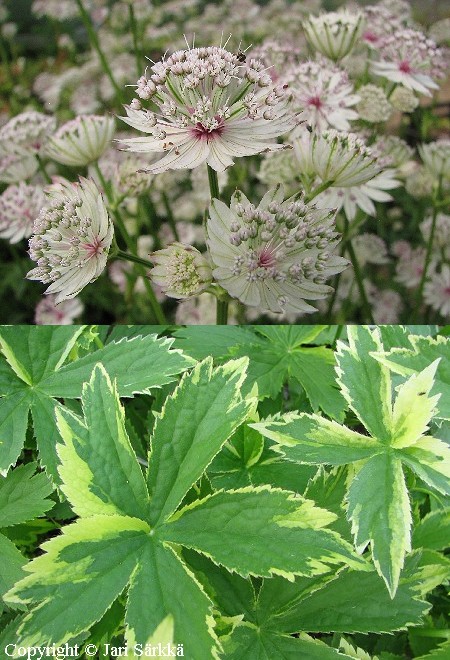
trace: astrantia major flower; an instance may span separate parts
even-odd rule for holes
[[[212,280],[211,268],[208,262],[197,249],[191,246],[176,242],[166,248],[153,253],[151,257],[154,267],[150,272],[150,277],[153,282],[158,285],[167,296],[175,298],[182,299],[198,295],[207,289]]]
[[[346,260],[332,253],[340,238],[334,229],[335,212],[316,209],[315,205],[293,198],[283,201],[284,195],[281,186],[268,191],[256,208],[239,190],[233,195],[230,207],[218,200],[213,200],[207,222],[207,242],[214,269],[213,274],[216,281],[232,296],[248,306],[259,307],[261,311],[280,312],[312,312],[316,309],[304,301],[324,298],[333,290],[323,283],[331,276],[342,271],[348,265]]]
[[[423,144],[418,147],[420,155],[428,171],[437,178],[442,177],[446,179],[450,179],[450,138],[443,138],[434,142]]]
[[[83,115],[69,121],[62,125],[49,139],[45,149],[46,155],[59,163],[71,166],[84,166],[98,159],[108,146],[114,134],[115,122],[113,117],[92,115]]]
[[[338,61],[347,55],[354,47],[361,35],[364,27],[364,18],[362,12],[350,12],[344,9],[340,11],[325,13],[318,16],[310,15],[308,19],[303,23],[304,30],[307,38],[312,47],[333,61]]]
[[[447,264],[443,264],[440,272],[434,272],[426,283],[424,289],[424,299],[425,303],[441,314],[443,318],[448,318],[450,315],[450,266]]]
[[[42,189],[38,186],[30,185],[21,182],[17,185],[11,185],[4,191],[0,197],[0,237],[9,239],[11,243],[15,243],[24,238],[28,238],[32,233],[34,221],[44,202],[44,197]]]
[[[34,234],[30,240],[30,257],[39,264],[27,274],[27,279],[38,280],[50,285],[46,291],[47,295],[56,293],[55,303],[75,297],[87,284],[97,279],[105,267],[109,250],[113,236],[113,227],[100,193],[94,182],[80,177],[80,183],[71,183],[63,179],[47,189],[48,203],[40,212],[34,224]]]
[[[318,130],[322,130],[330,126],[340,130],[348,130],[350,126],[349,121],[359,118],[357,112],[351,109],[359,100],[359,96],[353,93],[353,86],[348,77],[347,73],[338,67],[330,64],[323,60],[305,62],[290,68],[282,80],[289,84],[293,97],[294,108],[299,111],[298,117]]]
[[[173,169],[194,168],[206,161],[215,171],[222,171],[234,163],[232,158],[257,154],[264,151],[286,148],[273,140],[295,127],[296,121],[289,108],[290,96],[285,87],[274,85],[261,62],[252,59],[242,64],[237,56],[220,47],[206,47],[175,52],[172,56],[154,65],[150,76],[143,75],[137,83],[137,98],[126,108],[127,117],[122,120],[149,136],[120,141],[124,149],[141,152],[168,152],[161,160],[147,169],[151,174]],[[141,106],[146,100],[159,107],[160,114],[156,114]]]
[[[20,147],[16,147],[14,151],[2,152],[2,148],[0,145],[0,181],[8,184],[20,182],[32,177],[36,172],[38,168],[38,162],[34,154]]]
[[[15,116],[0,128],[0,152],[4,154],[9,153],[13,153],[19,148],[34,153],[40,153],[49,136],[54,130],[56,126],[56,120],[55,118],[36,111],[27,111]]]
[[[426,95],[431,96],[430,90],[435,90],[439,87],[435,80],[445,77],[445,67],[444,54],[442,49],[437,48],[435,42],[428,38],[421,32],[408,28],[397,31],[385,40],[379,51],[380,60],[371,62],[371,69],[374,74],[381,76],[395,83],[401,84],[405,87]]]
[[[386,94],[382,88],[376,85],[370,83],[359,88],[358,92],[360,99],[357,108],[360,118],[371,123],[383,122],[388,120],[392,113],[393,109],[387,98]]]
[[[56,304],[55,299],[55,295],[50,294],[39,301],[35,309],[35,324],[40,325],[71,325],[82,313],[84,309],[84,305],[79,298],[75,298],[61,302],[60,304]]]
[[[383,44],[386,37],[390,35],[397,30],[403,27],[401,19],[394,14],[387,8],[377,4],[364,7],[365,25],[362,35],[362,41],[372,49],[377,49]]]
[[[320,133],[314,133],[311,138],[311,161],[314,171],[325,183],[329,182],[335,187],[348,187],[360,185],[368,181],[380,172],[382,168],[378,162],[376,157],[358,136],[352,133],[339,132],[332,129]]]

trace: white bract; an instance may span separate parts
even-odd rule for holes
[[[11,243],[16,243],[24,238],[28,238],[32,234],[34,221],[38,213],[44,202],[44,197],[42,189],[38,186],[30,185],[21,182],[17,185],[11,185],[4,191],[0,197],[0,237],[9,239]]]
[[[442,177],[446,179],[450,179],[450,138],[443,138],[434,142],[423,144],[418,147],[420,155],[428,171],[435,177]]]
[[[40,212],[34,224],[34,234],[30,240],[30,257],[39,264],[27,274],[28,279],[37,280],[49,285],[46,294],[56,293],[55,303],[75,297],[87,284],[95,280],[105,268],[109,249],[113,238],[113,227],[100,193],[94,182],[80,177],[80,183],[71,183],[65,180],[61,180],[47,189],[48,203]]]
[[[274,85],[263,64],[256,59],[242,64],[236,55],[218,47],[206,47],[175,52],[172,56],[154,65],[150,76],[143,75],[137,83],[137,98],[126,108],[127,117],[122,119],[131,126],[147,134],[147,137],[133,138],[121,141],[123,149],[139,152],[168,152],[163,158],[146,170],[152,174],[172,169],[194,168],[206,161],[215,171],[222,171],[234,163],[233,158],[253,155],[265,151],[286,148],[275,142],[276,138],[290,130],[297,124],[289,108],[290,96],[285,86]],[[147,100],[159,107],[159,115],[143,107],[142,102]]]
[[[42,325],[69,325],[73,324],[74,320],[80,316],[84,310],[84,306],[82,302],[79,298],[73,298],[56,304],[55,300],[56,296],[51,294],[39,301],[35,309],[35,324]]]
[[[55,118],[36,111],[27,111],[15,116],[0,128],[0,154],[15,153],[19,148],[29,153],[40,153],[50,134],[55,130],[56,124]]]
[[[434,272],[426,283],[424,289],[424,302],[440,313],[443,318],[448,318],[450,315],[450,266],[447,264],[443,264],[440,272]]]
[[[303,25],[306,36],[312,47],[333,61],[337,61],[349,54],[361,36],[364,28],[364,18],[361,12],[352,13],[347,10],[326,13],[319,16],[310,15]]]
[[[381,76],[393,82],[401,84],[405,87],[431,97],[431,91],[439,88],[436,79],[445,77],[445,64],[443,51],[436,46],[435,42],[428,38],[421,32],[407,28],[399,30],[389,37],[385,39],[382,46],[379,50],[379,60],[371,62],[371,69],[374,74]]]
[[[156,251],[150,256],[154,266],[150,273],[151,280],[160,287],[167,296],[180,299],[198,295],[207,289],[212,280],[211,268],[208,262],[195,247],[176,242],[166,248]]]
[[[346,260],[332,253],[341,238],[335,231],[335,211],[319,210],[312,204],[307,204],[301,199],[292,198],[285,201],[283,190],[280,186],[269,191],[256,208],[239,190],[233,195],[230,207],[218,200],[213,200],[207,222],[207,243],[212,261],[214,278],[230,295],[248,306],[259,307],[261,311],[309,313],[316,309],[304,301],[324,298],[333,290],[323,283],[331,276],[342,271],[349,264]]]
[[[113,138],[115,126],[114,118],[109,116],[83,115],[69,121],[62,125],[48,141],[45,151],[46,155],[59,163],[71,166],[84,166],[98,159],[103,153]]]

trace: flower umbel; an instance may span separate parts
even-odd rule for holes
[[[71,166],[84,166],[98,159],[105,150],[113,137],[115,125],[114,118],[106,116],[87,115],[78,117],[63,124],[49,140],[46,146],[46,155],[59,163]]]
[[[346,10],[335,12],[330,12],[317,16],[311,15],[303,24],[304,30],[307,38],[312,47],[333,61],[337,61],[343,58],[352,50],[362,33],[364,25],[364,18],[361,12],[352,13]]]
[[[304,300],[324,298],[333,290],[324,284],[327,278],[342,271],[348,264],[346,260],[332,253],[339,241],[339,236],[334,230],[335,211],[318,210],[315,206],[293,198],[283,201],[283,190],[280,186],[269,191],[256,208],[239,190],[233,195],[230,208],[217,199],[213,200],[207,225],[207,243],[214,267],[213,274],[216,281],[231,295],[247,305],[273,312],[298,312],[307,313],[316,310]]]
[[[446,179],[450,179],[450,138],[443,138],[434,142],[426,144],[419,145],[418,149],[421,157],[428,171],[435,177],[442,177]]]
[[[109,250],[113,236],[113,227],[100,193],[93,181],[80,177],[80,183],[71,183],[62,179],[47,189],[49,204],[42,209],[34,223],[34,234],[30,240],[30,257],[39,264],[27,274],[28,279],[39,280],[46,284],[51,283],[45,293],[56,293],[55,303],[75,297],[87,284],[97,279],[105,267]]]
[[[18,185],[12,185],[7,188],[0,197],[0,237],[9,239],[11,243],[16,243],[24,238],[28,238],[32,234],[34,221],[38,213],[44,202],[44,197],[42,189],[38,186],[28,185],[21,181]]]
[[[166,248],[155,252],[151,256],[152,261],[155,265],[150,274],[151,280],[160,287],[167,296],[180,299],[198,295],[207,289],[212,280],[211,267],[207,261],[195,247],[176,242]]]
[[[137,84],[137,94],[140,99],[134,99],[130,105],[125,107],[127,116],[122,119],[131,126],[148,134],[148,137],[133,138],[121,141],[123,149],[141,152],[168,152],[161,160],[148,168],[148,172],[157,173],[172,169],[194,168],[206,161],[215,171],[222,171],[234,163],[232,158],[253,155],[264,151],[286,148],[273,140],[295,127],[296,121],[289,109],[290,96],[284,86],[274,85],[263,64],[251,58],[248,63],[242,64],[236,55],[220,47],[206,47],[175,52],[172,56],[154,65],[150,76],[142,75]],[[147,100],[158,106],[160,111],[158,115],[142,107],[142,102]]]

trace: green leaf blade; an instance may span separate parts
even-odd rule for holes
[[[37,466],[34,462],[18,467],[8,474],[6,478],[0,480],[0,528],[7,527],[30,520],[42,515],[50,509],[55,502],[46,498],[54,490],[44,473],[34,474]]]
[[[10,467],[15,464],[22,450],[25,441],[30,405],[31,401],[27,391],[20,391],[0,399],[0,474],[6,474]]]

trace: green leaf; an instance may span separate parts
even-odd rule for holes
[[[412,539],[413,547],[418,548],[422,547],[437,550],[445,550],[448,545],[448,540],[450,537],[450,508],[434,511],[425,516],[417,525],[414,530]]]
[[[4,397],[0,401],[0,474],[6,474],[11,465],[15,464],[22,450],[23,445],[28,424],[28,417],[30,405],[30,398],[27,391],[19,391]]]
[[[0,528],[6,527],[27,521],[42,515],[53,507],[54,501],[45,498],[50,495],[53,489],[44,473],[34,474],[37,466],[34,462],[18,467],[9,473],[7,477],[0,480]]]
[[[388,442],[391,437],[392,421],[391,394],[391,383],[388,369],[377,361],[369,358],[369,353],[383,349],[378,329],[372,331],[366,326],[349,326],[348,330],[349,346],[338,341],[337,356],[337,366],[338,380],[341,387],[341,391],[351,408],[373,437],[384,443]]]
[[[414,444],[429,430],[429,423],[436,411],[436,405],[441,395],[428,396],[434,384],[434,377],[440,360],[437,360],[418,374],[414,374],[404,383],[397,388],[398,393],[393,408],[392,446],[401,448]]]
[[[344,506],[347,487],[348,470],[344,468],[335,468],[329,473],[322,466],[317,472],[315,476],[310,480],[304,493],[305,497],[314,501],[318,507],[324,508],[336,515],[336,520],[331,523],[329,528],[337,532],[344,538],[350,541],[352,540],[350,523],[346,520]]]
[[[361,553],[371,541],[373,560],[378,571],[386,583],[391,597],[395,595],[406,552],[411,549],[410,540],[411,515],[408,493],[400,460],[394,453],[371,457],[357,473],[350,486],[347,497],[348,505],[348,516],[352,523],[352,531],[355,536],[356,549]]]
[[[51,396],[59,397],[76,398],[80,396],[82,383],[88,380],[95,365],[100,362],[107,365],[108,371],[112,379],[116,379],[118,392],[121,397],[130,397],[139,392],[148,392],[154,388],[158,388],[174,380],[176,375],[193,366],[195,362],[192,358],[185,356],[178,350],[170,349],[174,340],[165,338],[158,338],[154,335],[148,335],[144,337],[135,337],[129,340],[125,338],[118,342],[109,343],[104,347],[66,365],[51,374],[40,383],[40,390]]]
[[[276,449],[281,452],[290,460],[302,463],[341,465],[373,456],[384,450],[384,445],[367,436],[362,435],[323,417],[315,415],[289,413],[281,417],[281,421],[268,421],[250,424],[250,426],[277,443]]]
[[[450,495],[450,450],[447,444],[435,438],[425,437],[412,446],[399,450],[399,455],[404,463],[409,467],[427,484],[445,495]]]
[[[432,363],[439,359],[434,386],[431,390],[431,395],[442,394],[438,404],[438,417],[445,419],[450,419],[450,338],[439,336],[433,338],[425,336],[416,336],[410,335],[409,341],[413,348],[393,348],[389,352],[377,350],[372,356],[394,372],[403,376],[410,376],[414,373],[422,371]]]
[[[56,425],[56,413],[65,409],[59,401],[37,391],[35,391],[31,401],[31,412],[33,427],[37,445],[39,449],[39,458],[47,473],[54,483],[59,484],[59,476],[57,470],[59,461],[55,446],[55,437],[58,438],[58,431]]]
[[[212,328],[209,326],[189,326],[180,328],[173,333],[175,340],[175,346],[182,349],[185,354],[189,355],[198,360],[202,360],[208,357],[221,358],[229,355],[230,349],[241,344],[246,344],[254,338],[254,333],[250,327],[240,326],[219,326]]]
[[[83,326],[34,326],[21,325],[17,326],[0,326],[0,346],[8,362],[17,375],[29,385],[38,383],[43,379],[61,366],[84,328]]]
[[[256,489],[248,488],[226,492],[220,491],[186,507],[174,515],[161,532],[164,540],[180,544],[206,554],[214,561],[244,576],[251,575],[268,576],[280,574],[292,579],[294,575],[315,575],[329,570],[329,565],[344,563],[365,569],[365,561],[357,558],[350,545],[333,532],[321,528],[336,518],[333,514],[318,508],[309,500],[302,500],[290,492],[261,487]],[[297,552],[292,552],[294,546]]]
[[[243,423],[254,406],[254,400],[242,400],[239,389],[245,377],[246,359],[231,361],[224,365],[213,370],[211,357],[196,366],[192,373],[185,375],[173,395],[168,397],[162,411],[157,417],[151,441],[151,452],[149,457],[148,486],[151,500],[150,509],[150,520],[154,524],[170,515],[180,503],[187,492],[198,479],[226,441],[239,425]]]
[[[83,388],[82,399],[84,420],[64,409],[57,410],[57,425],[64,443],[57,448],[62,463],[58,470],[64,483],[62,489],[72,504],[75,512],[81,516],[114,513],[145,519],[148,508],[148,494],[142,473],[126,433],[124,414],[116,389],[103,366],[100,364],[95,367],[90,380]],[[73,479],[75,473],[77,478]]]
[[[129,589],[126,618],[127,628],[127,640],[130,646],[137,644],[145,644],[163,622],[170,623],[170,638],[156,640],[173,644],[175,640],[184,640],[184,655],[189,658],[204,658],[215,657],[214,651],[218,642],[212,628],[213,622],[210,612],[212,603],[183,561],[169,548],[164,548],[160,545],[147,544],[138,568],[133,575]]]
[[[24,577],[23,567],[27,562],[26,558],[23,556],[12,542],[2,534],[0,534],[0,555],[1,559],[0,566],[0,600],[7,591],[19,580]]]
[[[421,656],[416,659],[418,660],[448,660],[450,653],[450,640],[448,640],[438,646],[429,653]]]
[[[36,604],[25,618],[19,631],[21,643],[26,646],[44,645],[49,639],[60,645],[85,630],[102,617],[105,612],[125,587],[138,562],[141,553],[147,541],[149,528],[145,522],[133,518],[116,516],[95,516],[66,527],[63,535],[53,539],[42,546],[47,552],[27,565],[27,569],[31,574],[16,585],[6,596],[7,602],[18,604]]]

